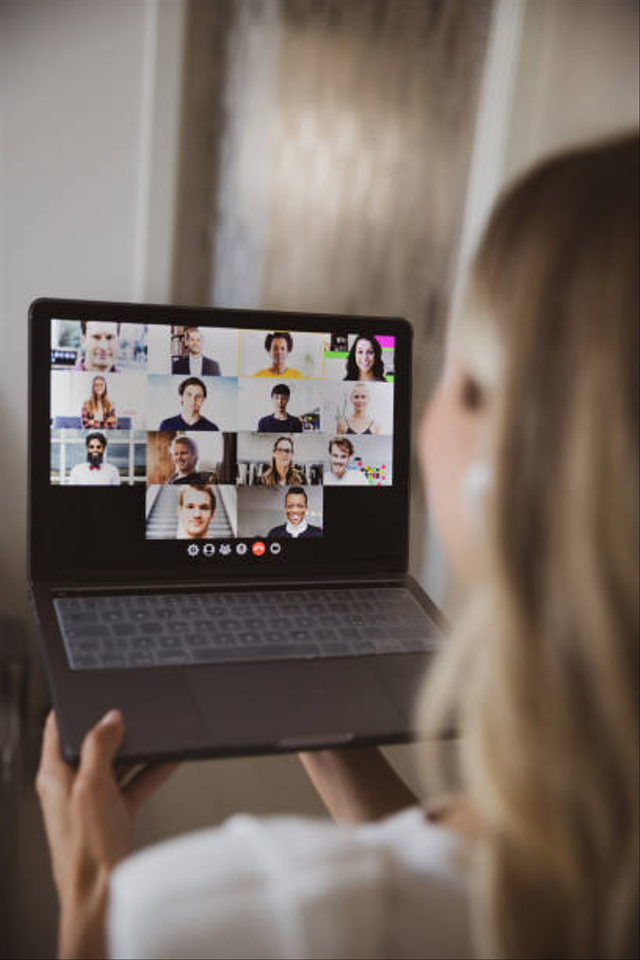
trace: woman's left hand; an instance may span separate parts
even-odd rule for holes
[[[64,957],[103,957],[105,953],[104,921],[108,894],[108,880],[111,869],[131,851],[135,816],[141,805],[172,773],[177,764],[145,768],[121,789],[116,779],[113,762],[124,737],[124,722],[120,712],[112,710],[87,734],[81,748],[79,769],[75,770],[67,765],[61,755],[58,728],[53,710],[48,716],[44,731],[41,759],[36,782],[51,854],[53,873],[60,903],[59,956]]]

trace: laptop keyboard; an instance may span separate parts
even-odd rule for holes
[[[383,587],[355,589],[284,590],[280,589],[258,591],[68,597],[53,600],[71,669],[106,669],[223,662],[332,657],[436,650],[443,634],[405,587]]]

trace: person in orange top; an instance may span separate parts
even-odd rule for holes
[[[258,371],[253,376],[260,377],[302,378],[301,372],[287,366],[289,354],[293,348],[293,341],[291,335],[287,332],[274,332],[267,335],[265,339],[265,348],[271,357],[271,366]]]

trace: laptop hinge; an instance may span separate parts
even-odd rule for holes
[[[52,581],[41,582],[37,585],[56,593],[90,594],[113,593],[136,593],[142,591],[149,593],[160,592],[183,592],[191,590],[206,590],[240,589],[245,590],[272,588],[290,588],[319,587],[380,584],[398,585],[405,582],[407,574],[397,573],[380,573],[372,575],[346,576],[285,577],[281,579],[267,578],[254,578],[250,582],[245,579],[217,581],[205,580],[177,581],[154,581],[98,582],[90,584],[72,584],[68,582]]]

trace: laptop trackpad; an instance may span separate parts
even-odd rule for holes
[[[392,704],[381,683],[360,661],[345,658],[340,660],[288,661],[249,664],[201,665],[186,670],[187,677],[214,751],[221,754],[246,751],[298,750],[306,746],[339,745],[364,737],[381,739],[404,730],[407,724]]]

